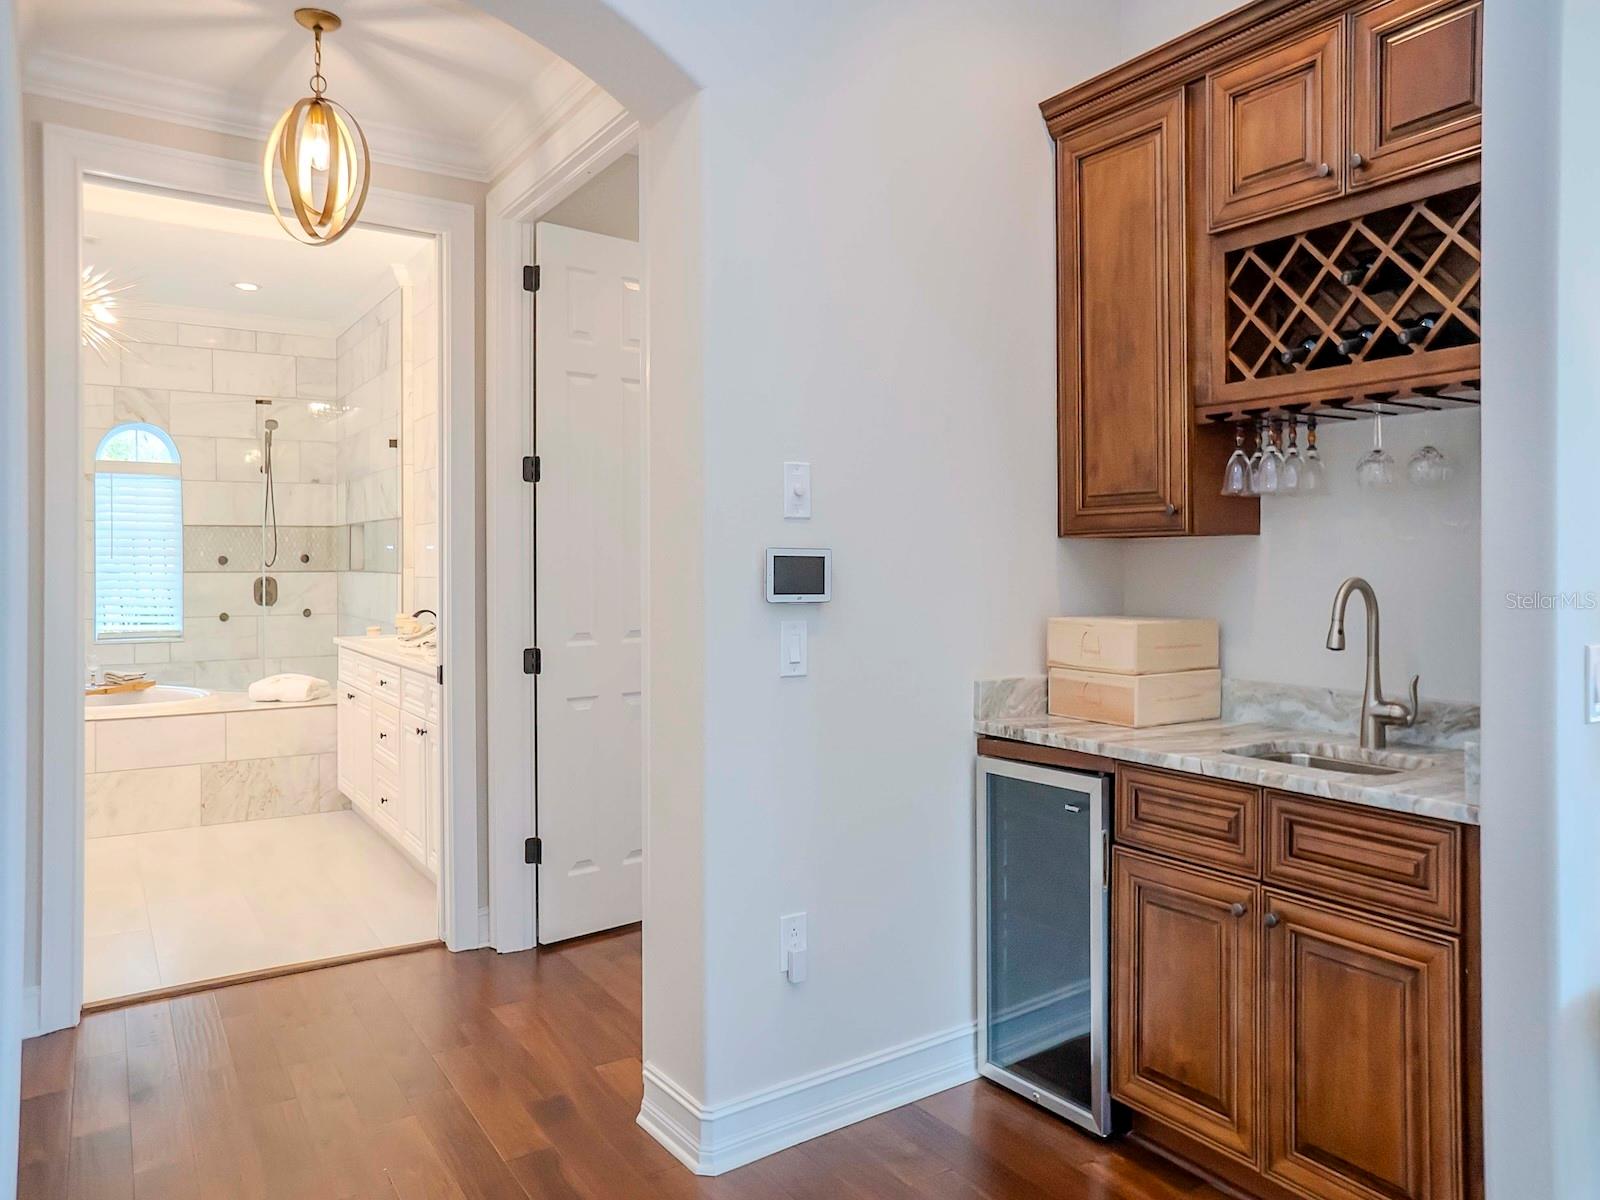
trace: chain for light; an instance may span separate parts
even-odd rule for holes
[[[322,53],[322,29],[320,25],[314,27],[314,73],[309,82],[313,94],[320,98],[326,90],[327,82],[321,71]]]

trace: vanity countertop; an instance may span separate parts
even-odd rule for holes
[[[438,663],[437,648],[419,649],[403,644],[396,635],[374,637],[364,636],[344,636],[333,638],[338,647],[369,656],[397,666],[433,672]]]
[[[1355,749],[1357,740],[1266,725],[1216,720],[1138,729],[1061,718],[1026,716],[974,720],[977,734],[1091,754],[1129,763],[1167,769],[1466,824],[1479,824],[1478,803],[1468,794],[1464,751],[1411,746],[1391,746],[1392,753],[1425,760],[1425,764],[1384,776],[1351,775],[1243,757],[1228,752],[1265,742],[1291,740],[1315,747],[1314,752],[1327,753],[1323,748]]]

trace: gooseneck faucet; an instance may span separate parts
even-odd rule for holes
[[[1371,585],[1361,577],[1349,577],[1341,584],[1334,599],[1326,647],[1333,651],[1343,651],[1346,645],[1344,627],[1345,611],[1351,594],[1359,592],[1363,598],[1366,616],[1366,672],[1360,719],[1359,745],[1364,749],[1380,749],[1386,746],[1388,725],[1413,726],[1419,705],[1419,675],[1411,679],[1409,702],[1385,699],[1382,692],[1379,643],[1380,625],[1378,601]]]

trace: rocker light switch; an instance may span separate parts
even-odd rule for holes
[[[804,620],[795,620],[780,622],[780,677],[803,676],[807,674],[807,626]]]
[[[811,493],[811,471],[809,462],[786,462],[783,469],[784,491],[784,518],[789,519],[808,519],[812,516]]]

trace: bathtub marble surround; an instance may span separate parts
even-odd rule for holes
[[[154,831],[343,810],[350,804],[337,788],[336,711],[331,697],[299,705],[255,704],[242,695],[218,694],[183,703],[179,711],[150,716],[139,714],[137,705],[94,710],[85,723],[85,833],[91,839]]]
[[[1221,720],[1136,729],[1051,717],[1044,710],[1042,680],[1036,688],[1033,677],[980,682],[976,687],[974,729],[978,734],[1081,752],[1119,760],[1468,824],[1479,823],[1477,789],[1468,787],[1467,756],[1460,748],[1395,745],[1392,750],[1413,760],[1404,771],[1384,776],[1358,776],[1261,761],[1235,753],[1258,743],[1289,740],[1305,743],[1314,753],[1355,749],[1355,737],[1330,735],[1314,729],[1231,719],[1226,709]]]
[[[430,940],[438,936],[436,886],[352,812],[336,812],[267,820],[204,825],[91,840],[85,850],[85,1000],[92,1002],[251,971]]]

